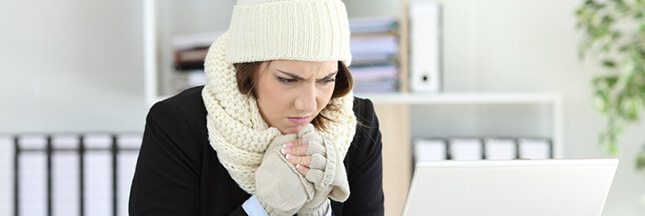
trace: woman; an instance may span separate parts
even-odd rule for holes
[[[346,10],[341,0],[239,0],[235,7],[229,30],[213,43],[204,62],[208,81],[207,85],[190,89],[154,105],[149,112],[143,140],[130,195],[130,215],[286,215],[376,215],[383,215],[381,140],[377,119],[370,101],[352,97],[352,79],[347,67],[351,61]]]

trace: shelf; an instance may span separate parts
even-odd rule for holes
[[[378,104],[526,104],[549,103],[560,103],[561,96],[557,94],[541,93],[485,93],[463,92],[449,93],[398,93],[376,94],[354,94],[358,97],[367,98]]]
[[[487,92],[482,93],[474,92],[439,92],[437,93],[395,93],[373,94],[354,94],[358,97],[367,98],[373,101],[376,106],[399,106],[400,109],[407,109],[400,106],[413,105],[452,105],[456,104],[475,105],[490,104],[505,105],[528,104],[544,104],[550,106],[551,110],[552,138],[554,150],[554,158],[563,158],[562,133],[562,98],[560,94],[552,93],[532,93],[500,92],[501,93]]]

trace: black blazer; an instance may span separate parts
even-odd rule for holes
[[[239,214],[246,215],[240,207],[251,195],[242,190],[220,163],[216,153],[208,142],[206,122],[207,113],[201,95],[202,87],[196,87],[184,91],[177,95],[157,103],[151,108],[148,114],[141,148],[132,185],[129,204],[129,214],[134,216],[139,215],[231,215]],[[350,196],[344,203],[332,202],[333,215],[384,215],[384,196],[382,188],[382,145],[378,122],[371,101],[366,99],[354,98],[354,110],[357,120],[364,125],[359,127],[344,160],[350,188]]]

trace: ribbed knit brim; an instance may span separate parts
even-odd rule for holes
[[[226,60],[230,63],[238,63],[259,61],[278,60],[325,61],[340,60],[348,66],[351,62],[351,55],[349,47],[350,34],[345,5],[339,0],[239,0],[234,9],[231,23],[228,32],[228,39],[226,47]]]

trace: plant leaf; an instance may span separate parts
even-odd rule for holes
[[[618,148],[617,143],[615,139],[610,139],[608,142],[607,150],[610,155],[614,156],[618,155]]]
[[[616,64],[613,60],[604,60],[603,63],[604,66],[610,68],[615,68]]]
[[[599,112],[604,115],[607,115],[607,107],[609,102],[608,99],[606,92],[600,89],[597,89],[595,92],[593,104],[594,104],[594,108]]]
[[[609,91],[614,87],[618,80],[618,76],[614,75],[612,75],[608,76],[598,77],[594,78],[593,83],[596,87],[597,88],[601,89],[604,91]]]
[[[645,170],[645,143],[642,147],[640,152],[638,153],[636,161],[636,169],[640,171]]]
[[[621,100],[619,112],[622,118],[629,122],[634,122],[638,120],[639,118],[639,113],[641,108],[640,104],[641,104],[640,98],[637,97],[627,96]]]

